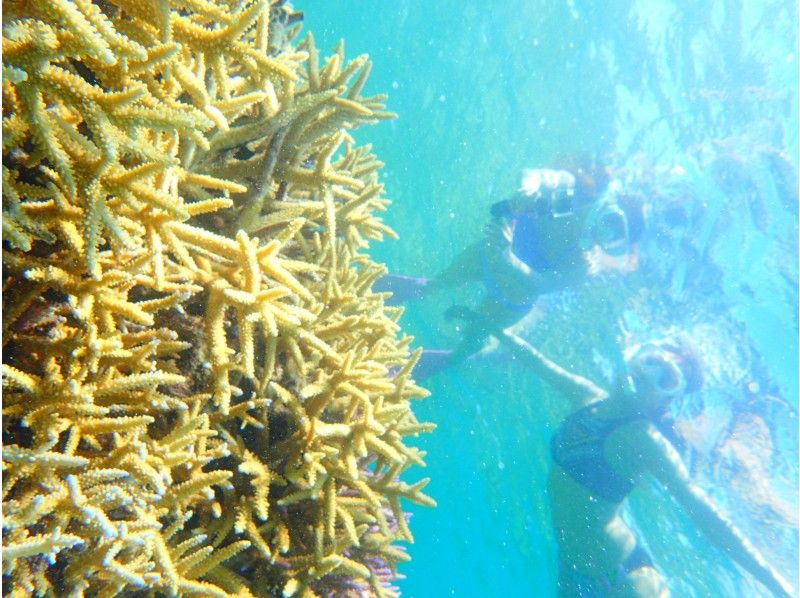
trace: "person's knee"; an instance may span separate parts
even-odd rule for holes
[[[642,566],[627,573],[617,592],[613,594],[615,598],[669,598],[670,594],[668,587],[664,578],[654,567],[648,566]]]

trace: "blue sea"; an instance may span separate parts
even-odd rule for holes
[[[394,274],[433,278],[469,245],[481,239],[492,205],[516,192],[523,169],[549,167],[566,158],[591,155],[608,166],[616,193],[636,197],[646,218],[635,267],[627,272],[609,270],[539,299],[518,333],[562,366],[603,386],[613,377],[624,340],[640,341],[678,329],[693,339],[706,369],[704,390],[672,406],[674,442],[692,478],[788,582],[798,588],[798,3],[768,0],[616,0],[611,2],[564,0],[345,0],[309,2],[297,0],[294,7],[305,12],[304,27],[328,51],[343,37],[348,58],[367,53],[374,63],[366,93],[389,93],[388,108],[400,117],[352,133],[359,143],[371,143],[384,166],[382,180],[392,204],[384,219],[401,237],[371,246],[370,253]],[[571,409],[556,392],[502,350],[437,373],[424,381],[432,396],[414,405],[419,420],[436,422],[437,430],[415,441],[426,452],[427,469],[410,469],[407,481],[430,475],[427,492],[439,502],[435,510],[408,505],[415,542],[407,547],[412,561],[401,566],[399,588],[406,597],[556,596],[559,562],[547,489],[551,437]],[[651,482],[633,490],[623,509],[623,518],[635,530],[676,597],[767,596],[772,595],[702,534],[665,489]],[[486,289],[479,282],[452,293],[433,294],[407,302],[401,323],[419,348],[452,350],[460,340],[459,322],[443,316],[452,305],[477,306]]]

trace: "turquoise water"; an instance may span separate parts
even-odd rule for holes
[[[655,216],[664,208],[659,198],[681,197],[688,221],[671,227],[662,239],[649,227],[642,242],[643,266],[633,276],[598,279],[542,302],[535,325],[525,332],[555,360],[601,382],[619,320],[641,337],[676,325],[691,332],[704,352],[711,382],[699,402],[676,405],[675,418],[684,443],[680,448],[694,478],[790,582],[797,588],[797,168],[798,164],[797,11],[796,3],[742,0],[697,2],[646,1],[588,2],[442,0],[300,2],[295,3],[323,49],[345,38],[348,57],[368,52],[375,63],[367,92],[389,92],[389,108],[401,118],[356,132],[357,141],[372,143],[385,166],[383,179],[393,204],[385,219],[402,237],[373,247],[372,254],[396,273],[433,277],[470,243],[479,239],[491,205],[517,189],[521,168],[550,165],[559,155],[604,154],[624,187],[647,198]],[[416,407],[419,419],[438,423],[438,431],[418,441],[428,453],[426,475],[439,506],[433,510],[413,508],[411,562],[402,567],[401,589],[406,596],[555,596],[558,560],[546,491],[550,436],[569,410],[557,396],[526,369],[500,356],[445,371],[425,381],[433,396]],[[626,509],[676,596],[768,596],[765,590],[698,533],[665,492],[653,485],[634,491]],[[452,348],[460,332],[441,315],[452,303],[475,304],[483,291],[476,285],[455,297],[445,294],[410,302],[402,322],[420,347]],[[766,453],[746,453],[765,467],[766,496],[749,489],[733,456],[757,432]],[[778,153],[796,179],[781,177],[772,160]],[[745,438],[733,448],[727,442],[733,430]]]

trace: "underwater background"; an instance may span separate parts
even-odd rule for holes
[[[349,56],[367,52],[375,63],[368,91],[390,93],[388,106],[400,118],[357,133],[385,163],[384,182],[393,204],[385,219],[401,238],[372,248],[373,255],[394,273],[432,277],[480,235],[491,205],[516,190],[522,168],[547,166],[563,156],[600,155],[626,190],[646,198],[649,211],[640,267],[634,274],[601,277],[538,302],[524,335],[562,365],[600,382],[611,375],[620,325],[640,340],[675,327],[687,331],[699,345],[709,371],[702,396],[673,408],[679,447],[692,475],[793,586],[798,587],[797,488],[797,217],[798,120],[797,3],[785,1],[717,0],[706,2],[655,0],[595,2],[440,0],[297,2],[295,8],[305,11],[305,27],[325,50],[344,37]],[[437,509],[413,508],[411,562],[402,566],[400,588],[405,596],[555,596],[558,565],[546,492],[550,438],[569,408],[531,373],[502,356],[449,369],[424,381],[432,396],[414,407],[420,420],[437,422],[437,431],[421,439]],[[625,516],[639,532],[675,596],[765,596],[769,594],[696,531],[671,498],[654,484],[633,492]],[[408,303],[402,323],[421,347],[453,348],[460,333],[442,314],[451,304],[475,304],[482,291],[477,285],[454,297],[444,293]]]

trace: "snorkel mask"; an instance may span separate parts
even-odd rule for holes
[[[612,198],[607,198],[597,204],[587,221],[583,247],[586,251],[596,244],[606,253],[615,257],[623,255],[630,250],[630,234],[628,218],[625,212]]]
[[[550,195],[549,200],[550,216],[555,219],[570,217],[574,215],[574,204],[573,200],[574,196],[574,192],[572,188],[562,191],[553,191]]]
[[[623,210],[616,205],[606,205],[598,217],[593,230],[594,242],[601,247],[603,251],[613,256],[618,256],[627,253],[629,246],[629,233],[627,217]]]
[[[685,393],[687,389],[687,381],[677,355],[672,351],[655,343],[649,343],[637,351],[628,363],[629,374],[628,379],[632,391],[640,395],[645,392],[661,402],[670,400]]]

